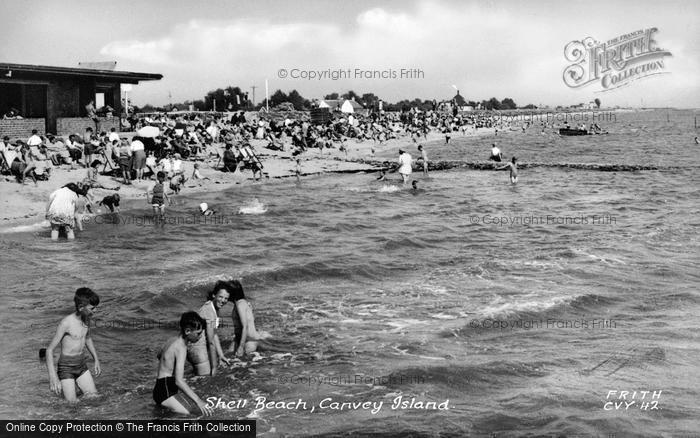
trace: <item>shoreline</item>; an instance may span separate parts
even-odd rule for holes
[[[414,143],[407,136],[389,140],[381,145],[372,141],[358,142],[352,138],[346,142],[348,150],[347,156],[337,148],[324,149],[322,154],[315,147],[302,154],[301,177],[305,177],[336,173],[375,172],[383,169],[381,163],[394,162],[399,148],[406,148],[417,159],[415,148],[418,144],[433,145],[444,140],[444,133],[430,132],[426,139]],[[5,176],[0,182],[1,213],[0,218],[0,232],[22,232],[24,227],[38,227],[45,223],[44,215],[49,196],[55,190],[70,182],[82,181],[87,176],[87,168],[71,169],[65,165],[53,168],[49,181],[39,181],[37,187],[30,181],[23,185],[19,184],[10,176]],[[249,170],[225,173],[214,168],[218,158],[209,158],[199,162],[202,176],[209,179],[194,184],[190,179],[183,185],[181,193],[192,194],[224,190],[237,185],[255,183]],[[296,163],[290,152],[275,151],[264,148],[264,140],[250,140],[264,166],[264,170],[269,179],[282,180],[295,177]],[[133,201],[145,197],[146,191],[154,179],[123,186],[117,178],[99,174],[98,181],[105,186],[121,185],[120,191],[92,189],[91,194],[96,203],[109,194],[119,193],[122,201]],[[453,140],[464,137],[483,137],[494,133],[494,128],[479,128],[464,135],[453,133]],[[185,176],[189,177],[192,173],[194,161],[184,161]],[[376,154],[370,154],[373,147]],[[264,176],[261,183],[268,179]]]

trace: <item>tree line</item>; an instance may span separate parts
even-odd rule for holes
[[[158,107],[148,104],[141,108],[135,108],[136,112],[148,112],[178,110],[189,110],[191,106],[194,110],[205,111],[224,111],[257,110],[267,105],[266,98],[254,104],[248,92],[242,91],[240,87],[228,87],[209,91],[203,99],[169,104],[163,107]],[[435,109],[442,101],[415,98],[411,100],[406,99],[393,103],[384,100],[372,93],[359,94],[350,90],[342,94],[336,92],[325,95],[323,100],[354,100],[361,104],[368,109],[379,109],[381,100],[381,108],[388,111],[400,111],[415,107],[423,111]],[[470,106],[474,109],[480,108],[487,110],[536,109],[536,105],[530,104],[519,108],[513,98],[505,98],[500,101],[494,97],[479,102],[465,99],[459,93],[448,101],[459,106]],[[286,93],[279,89],[269,97],[269,106],[272,108],[285,102],[291,104],[295,110],[309,110],[316,106],[314,101],[304,98],[296,89]]]

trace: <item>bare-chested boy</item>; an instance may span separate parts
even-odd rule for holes
[[[89,288],[83,287],[76,290],[74,299],[76,311],[62,319],[55,335],[46,350],[46,360],[51,390],[57,394],[63,393],[66,400],[72,403],[77,402],[76,384],[87,397],[97,396],[97,391],[84,354],[84,349],[87,348],[94,360],[94,368],[95,376],[99,376],[101,372],[100,363],[91,337],[89,333],[89,324],[95,308],[99,303],[99,296]],[[54,366],[54,349],[61,343],[61,354],[58,361],[57,370]]]
[[[212,408],[206,405],[189,386],[184,379],[184,366],[187,359],[187,345],[196,342],[202,335],[207,322],[195,312],[191,311],[183,314],[180,320],[180,334],[168,340],[158,354],[159,361],[156,384],[153,390],[153,398],[156,403],[176,413],[188,415],[193,413],[186,406],[191,404],[179,393],[179,389],[193,401],[204,415],[211,415],[213,412]]]
[[[510,180],[512,184],[516,184],[518,180],[517,158],[513,156],[511,162],[501,167],[496,168],[495,170],[501,170],[510,169]]]

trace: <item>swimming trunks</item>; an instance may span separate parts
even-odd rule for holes
[[[156,403],[159,404],[178,393],[178,388],[174,376],[167,376],[169,377],[158,378],[156,382],[155,386],[153,390],[153,398]]]
[[[159,206],[164,205],[164,187],[162,183],[159,182],[154,185],[152,192],[152,197],[151,204],[155,206]]]
[[[61,355],[58,361],[57,369],[57,373],[59,380],[71,379],[76,380],[83,374],[88,371],[86,360],[83,355],[70,356],[66,355]]]

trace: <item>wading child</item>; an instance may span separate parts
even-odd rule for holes
[[[173,203],[168,197],[165,191],[165,174],[162,170],[157,173],[157,181],[147,190],[147,201],[152,207],[154,216],[163,219],[165,211],[165,199],[171,204]]]
[[[113,195],[107,196],[102,199],[103,200],[99,202],[99,205],[108,207],[111,213],[115,211],[115,208],[117,212],[119,212],[120,198],[119,194],[115,194]]]
[[[213,412],[212,408],[207,406],[188,385],[184,379],[184,365],[186,360],[188,345],[195,343],[202,337],[206,323],[196,312],[187,312],[181,315],[180,324],[180,334],[168,340],[163,346],[158,355],[159,362],[156,382],[153,392],[153,398],[156,403],[176,413],[188,415],[193,414],[186,406],[191,405],[183,395],[179,393],[179,389],[192,400],[204,415],[211,415]]]
[[[94,368],[95,376],[99,376],[101,372],[100,365],[94,345],[89,333],[89,324],[95,308],[99,303],[99,296],[89,288],[84,287],[77,289],[74,298],[76,312],[67,316],[60,322],[56,333],[46,350],[46,360],[51,390],[57,394],[63,393],[66,400],[71,403],[77,402],[76,384],[87,397],[97,397],[97,391],[84,354],[84,349],[87,348],[94,360]],[[54,349],[61,343],[61,351],[56,370],[54,366]]]
[[[512,184],[516,184],[518,180],[517,158],[516,157],[512,157],[511,163],[507,163],[507,164],[501,167],[496,168],[495,170],[501,170],[510,169],[510,180]]]

